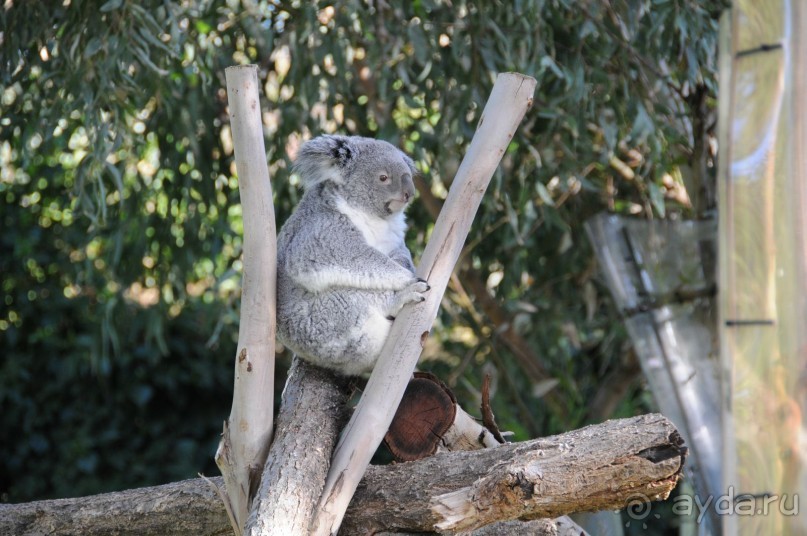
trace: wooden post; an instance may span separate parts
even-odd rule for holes
[[[379,360],[370,378],[365,391],[335,451],[317,515],[312,525],[312,533],[321,536],[336,534],[351,498],[372,456],[388,428],[414,369],[439,308],[440,302],[488,183],[506,150],[523,116],[531,105],[536,83],[535,79],[516,73],[506,73],[498,77],[479,122],[475,136],[453,182],[447,199],[416,273],[429,282],[431,289],[422,305],[405,307],[394,323]]]
[[[224,424],[224,430],[216,455],[216,462],[224,477],[225,487],[223,497],[235,534],[242,535],[255,490],[258,485],[271,441],[273,421],[273,407],[276,282],[276,229],[271,186],[266,159],[260,105],[257,65],[232,66],[225,70],[230,112],[230,119],[242,210],[244,236],[242,289],[239,332],[236,356],[233,403],[229,419]]]

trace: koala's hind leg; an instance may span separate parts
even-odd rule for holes
[[[394,319],[405,305],[409,303],[421,303],[426,299],[423,294],[431,289],[425,280],[419,279],[419,280],[403,289],[394,293],[391,300],[387,313],[388,318]]]
[[[342,329],[328,333],[328,344],[317,350],[319,354],[314,358],[320,365],[346,375],[355,376],[371,372],[383,347],[390,330],[392,323],[378,309],[371,309],[361,323],[351,329]]]

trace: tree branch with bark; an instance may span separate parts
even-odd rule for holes
[[[415,462],[369,467],[346,513],[340,534],[372,534],[382,532],[423,532],[487,534],[502,533],[508,520],[507,534],[522,525],[511,521],[563,516],[574,512],[621,509],[634,500],[664,500],[679,481],[687,452],[675,427],[664,416],[653,414],[626,419],[615,420],[550,437],[474,451],[441,453]],[[119,534],[224,535],[231,531],[222,502],[203,479],[195,479],[165,485],[73,499],[64,499],[0,506],[0,534],[28,535],[45,533],[54,535],[83,534],[89,536],[114,533]],[[552,534],[563,519],[532,524],[530,534]],[[221,478],[213,478],[214,483],[221,485]]]

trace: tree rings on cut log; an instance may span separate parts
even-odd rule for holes
[[[389,429],[383,440],[397,461],[414,461],[435,454],[444,434],[453,424],[456,412],[456,400],[452,392],[439,380],[433,374],[417,372],[409,383]]]

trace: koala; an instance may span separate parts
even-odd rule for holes
[[[304,360],[347,376],[355,376],[372,371],[395,318],[405,304],[422,302],[430,287],[426,281],[415,276],[412,257],[404,242],[406,226],[404,211],[414,196],[414,162],[390,143],[367,138],[325,135],[308,141],[301,146],[294,164],[304,186],[304,193],[296,209],[283,226],[278,236],[277,305],[277,332],[279,341]]]

